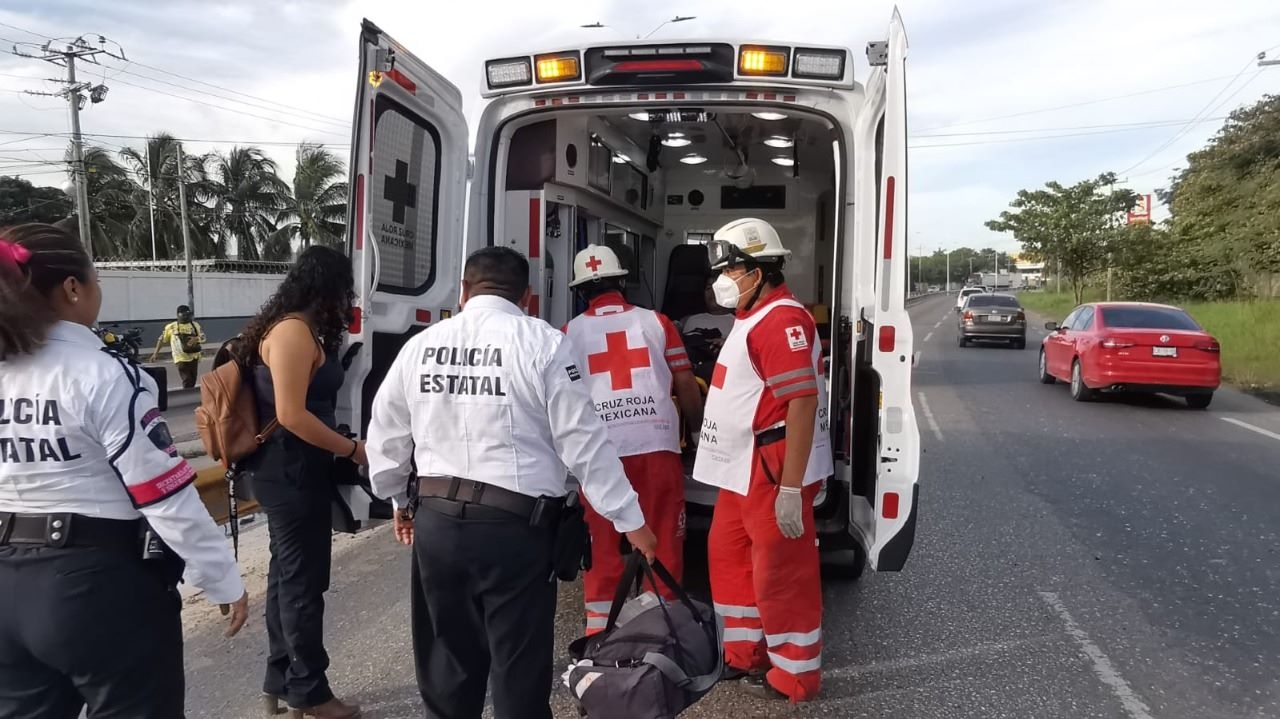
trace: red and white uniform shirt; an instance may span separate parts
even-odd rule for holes
[[[690,369],[691,365],[679,334],[672,322],[662,314],[628,304],[619,292],[608,292],[594,298],[585,312],[569,322],[564,330],[580,353],[578,365],[586,373],[585,380],[597,413],[606,426],[610,439],[622,457],[663,451],[679,453],[679,423],[675,405],[671,397],[673,373]]]
[[[152,529],[187,563],[187,581],[203,589],[212,601],[223,604],[238,600],[245,591],[230,548],[192,485],[197,473],[179,453],[156,404],[157,386],[147,373],[104,351],[103,344],[86,326],[60,321],[50,330],[47,343],[32,355],[13,357],[0,363],[0,511],[39,514],[70,513],[115,520],[145,519]]]
[[[821,372],[822,358],[813,318],[783,285],[759,301],[755,308],[739,315],[719,354],[707,399],[693,474],[695,480],[745,496],[748,492],[755,451],[755,435],[769,429],[784,426],[789,402],[795,398],[817,396],[813,445],[802,484],[813,484],[833,474],[826,384]]]

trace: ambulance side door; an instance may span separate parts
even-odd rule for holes
[[[371,402],[392,361],[406,342],[431,323],[450,315],[458,304],[464,247],[465,196],[468,168],[468,132],[459,89],[366,19],[360,31],[360,60],[353,128],[347,243],[355,275],[356,307],[342,354],[346,377],[338,399],[338,422],[363,438],[367,427]],[[367,493],[367,480],[347,462],[338,479],[343,501],[335,509],[335,529],[356,532],[369,517],[388,518],[390,509]]]
[[[906,307],[907,169],[906,85],[905,64],[908,46],[900,15],[894,10],[886,43],[871,43],[867,49],[872,71],[866,83],[866,98],[861,126],[872,128],[868,135],[859,137],[859,151],[875,150],[876,168],[858,190],[858,201],[868,207],[877,207],[874,297],[872,306],[863,310],[868,332],[870,364],[879,385],[878,397],[864,404],[867,410],[853,418],[854,423],[875,421],[877,437],[874,461],[874,484],[863,493],[855,492],[850,497],[851,530],[866,550],[870,566],[879,571],[898,571],[904,566],[914,541],[917,512],[920,441],[911,392],[913,333]]]

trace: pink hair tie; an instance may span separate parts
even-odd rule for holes
[[[28,262],[32,256],[31,251],[25,247],[0,238],[0,264],[10,264],[15,267],[20,268]]]

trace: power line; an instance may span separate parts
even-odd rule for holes
[[[220,110],[280,124],[288,125],[299,128],[316,132],[346,137],[346,133],[340,133],[336,131],[313,127],[271,117],[252,113],[176,94],[155,88],[149,87],[117,78],[112,82],[142,89],[159,94]]]
[[[1192,120],[1156,120],[1126,123],[1120,123],[1039,128],[982,131],[953,133],[940,133],[912,135],[913,138],[928,138],[961,137],[1013,134],[1026,134],[1044,132],[1059,132],[1080,130],[1097,129],[1143,128],[1179,125]],[[1203,118],[1207,120],[1226,119],[1224,116],[1214,118]]]
[[[186,85],[172,82],[124,68],[111,68],[117,70],[116,78],[121,74],[125,74],[176,88],[267,111],[290,115],[309,122],[319,121],[345,127],[350,125],[350,120],[343,120],[293,106],[248,95],[244,96],[261,100],[264,104],[240,100]],[[133,65],[150,68],[151,66],[132,61]],[[228,93],[244,95],[245,94],[227,90]],[[283,113],[280,108],[289,111]]]
[[[1175,143],[1189,132],[1195,125],[1199,118],[1212,112],[1211,107],[1252,66],[1255,60],[1255,56],[1251,56],[1240,69],[1196,114],[1190,122],[1168,139],[1137,162],[1116,174],[1123,177],[1141,166]],[[1250,78],[1236,93],[1243,89],[1254,78]],[[1235,93],[1226,99],[1234,97]]]
[[[1000,115],[991,116],[955,123],[924,128],[921,132],[931,132],[935,130],[946,129],[987,122],[994,120],[1007,119],[1086,106],[1136,97],[1205,84],[1239,76],[1223,75],[1184,83],[1137,91],[1090,100],[1076,102],[1055,106]]]
[[[1134,126],[1130,127],[1119,127],[1111,129],[1077,132],[1031,137],[1022,137],[980,140],[965,142],[918,144],[909,145],[909,149],[923,149],[1012,143],[1023,142],[1030,142],[1088,136],[1105,135],[1123,132],[1130,132],[1151,129],[1158,129],[1159,126]],[[1198,122],[1209,122],[1215,119],[1207,118]]]
[[[5,27],[48,40],[52,40],[55,39],[50,36],[35,32],[28,29],[24,28],[1,22],[0,23],[0,27]]]
[[[173,141],[179,142],[265,146],[286,146],[295,147],[301,144],[318,144],[323,146],[336,148],[340,147],[349,148],[351,143],[334,143],[328,142],[316,143],[270,140],[187,138],[171,137]],[[64,132],[36,132],[0,129],[0,134],[26,135],[31,138],[48,137],[62,137],[68,134]],[[115,134],[105,133],[86,133],[86,137],[121,139],[150,140],[153,136],[143,135]]]

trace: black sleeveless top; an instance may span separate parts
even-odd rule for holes
[[[336,427],[336,396],[344,381],[344,372],[336,352],[326,352],[324,362],[317,370],[308,387],[305,403],[306,409],[331,428]],[[258,415],[260,426],[276,417],[274,387],[270,369],[260,362],[253,367],[252,379],[258,410]]]

